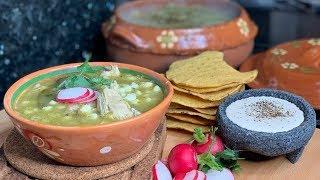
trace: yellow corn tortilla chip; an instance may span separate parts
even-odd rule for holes
[[[185,106],[175,103],[171,103],[169,109],[177,109],[179,110],[184,109],[189,111],[198,112],[209,115],[216,115],[217,109],[216,107],[202,108],[193,108]]]
[[[195,110],[201,113],[209,115],[216,115],[217,111],[217,108],[194,108]]]
[[[179,121],[172,119],[168,118],[167,121],[167,128],[170,129],[184,130],[189,132],[193,133],[195,128],[202,128],[203,132],[209,132],[210,130],[210,126],[197,125],[195,124]]]
[[[176,91],[178,91],[194,95],[195,96],[199,97],[206,100],[215,101],[219,101],[223,99],[228,96],[240,91],[240,89],[245,85],[241,85],[234,87],[225,89],[218,91],[216,91],[208,93],[198,93],[186,90],[187,89],[180,88],[176,86],[173,86]]]
[[[174,103],[172,102],[169,107],[170,108],[175,109],[179,109],[190,108],[176,103]]]
[[[182,114],[188,115],[197,116],[210,120],[214,120],[217,118],[214,116],[201,113],[188,110],[184,109],[168,109],[167,114],[169,115],[173,114],[171,115],[180,115],[178,114],[184,115]],[[179,119],[178,117],[177,119]]]
[[[181,85],[192,87],[203,88],[218,87],[229,84],[235,83],[239,83],[244,84],[252,82],[256,77],[258,72],[256,70],[247,72],[240,72],[233,68],[229,65],[223,60],[223,55],[221,52],[213,51],[207,51],[197,56],[184,60],[175,62],[170,65],[169,69],[166,73],[167,78],[172,81],[176,84]]]
[[[196,108],[200,108],[217,107],[220,103],[220,101],[212,101],[204,100],[198,97],[186,93],[178,92],[180,91],[175,91],[172,100],[172,102],[189,107]]]
[[[211,120],[207,120],[200,117],[198,118],[194,118],[182,117],[186,115],[178,114],[166,114],[166,116],[172,119],[174,119],[180,121],[186,122],[194,124],[202,125],[206,125],[215,124],[212,122],[209,121]]]
[[[218,91],[229,88],[236,87],[242,84],[243,83],[230,83],[232,84],[227,84],[222,86],[209,88],[202,88],[190,87],[182,85],[178,85],[174,84],[176,86],[184,89],[190,91],[198,93],[208,93],[216,91]]]

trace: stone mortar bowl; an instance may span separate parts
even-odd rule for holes
[[[285,155],[288,160],[292,163],[296,163],[302,154],[305,147],[315,131],[316,125],[316,115],[314,110],[309,103],[305,101],[302,97],[283,91],[267,89],[257,89],[253,90],[249,90],[238,93],[228,97],[219,107],[218,112],[218,126],[220,135],[227,146],[233,149],[241,151],[246,151],[256,155],[260,155],[263,157],[273,157],[281,155]],[[269,96],[284,99],[296,105],[304,114],[304,121],[298,126],[291,130],[282,132],[271,133],[248,130],[237,125],[228,118],[226,114],[226,108],[235,101],[254,96]]]

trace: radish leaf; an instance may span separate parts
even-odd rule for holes
[[[198,159],[199,169],[200,170],[204,172],[206,172],[210,169],[221,171],[222,171],[223,167],[211,153],[203,153],[205,154],[198,155]]]
[[[203,132],[201,128],[195,128],[194,131],[193,136],[195,140],[199,143],[204,143],[206,138],[204,133]]]

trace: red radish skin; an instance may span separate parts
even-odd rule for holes
[[[198,154],[202,154],[208,152],[208,150],[212,142],[212,136],[211,136],[208,134],[206,134],[207,140],[203,143],[201,144],[196,141],[193,141],[192,144],[193,148],[194,147],[197,153]],[[211,153],[214,155],[219,152],[221,152],[225,150],[224,145],[222,140],[219,136],[215,136],[215,142],[213,146],[212,145]]]
[[[225,168],[224,167],[222,171],[213,170],[209,170],[206,174],[207,178],[207,180],[234,180],[234,177],[232,173],[229,169]]]
[[[179,173],[186,173],[190,171],[195,170],[198,168],[197,158],[197,154],[195,149],[189,144],[179,144],[172,149],[168,157],[168,162],[169,168],[172,174],[175,175]]]
[[[71,101],[68,102],[70,103],[79,103],[83,102],[92,98],[96,95],[95,91],[91,89],[87,89],[89,90],[89,95],[83,98]]]
[[[89,99],[82,102],[79,103],[88,103],[92,102],[97,99],[97,96],[95,92],[93,96],[93,97]]]
[[[176,174],[173,180],[183,180],[184,178],[186,173],[180,173]]]
[[[58,102],[66,102],[75,100],[80,99],[81,99],[88,96],[90,92],[89,93],[89,89],[80,87],[74,87],[76,88],[72,88],[64,89],[60,91],[59,92],[56,99],[57,99]]]
[[[97,96],[97,93],[93,90],[89,89],[89,95],[86,97],[80,99],[67,101],[66,103],[72,104],[77,103],[89,103],[95,100],[96,100]]]
[[[166,165],[164,164],[160,161],[159,161],[153,166],[152,170],[153,180],[172,180],[172,177],[170,172]]]
[[[204,172],[196,170],[193,170],[187,173],[183,173],[177,174],[174,178],[174,180],[206,180],[206,174]]]

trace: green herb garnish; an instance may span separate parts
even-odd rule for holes
[[[62,81],[57,87],[59,89],[69,88],[76,87],[82,87],[94,89],[96,90],[101,88],[104,86],[110,86],[112,80],[106,79],[102,77],[99,76],[101,71],[103,70],[103,67],[98,66],[94,67],[90,66],[89,62],[90,58],[90,56],[88,56],[83,64],[82,64],[76,68],[77,70],[76,72],[71,74]]]
[[[204,133],[203,132],[201,128],[195,128],[194,131],[193,136],[195,140],[199,143],[204,143],[206,138]]]
[[[205,172],[205,174],[208,170],[213,169],[211,170],[216,170],[220,171],[224,168],[223,167],[215,157],[210,153],[203,153],[205,154],[198,155],[198,158],[199,170]]]
[[[227,148],[222,152],[220,152],[215,155],[216,158],[219,163],[220,164],[224,167],[228,168],[233,171],[237,172],[241,170],[239,162],[238,164],[239,157],[238,152],[235,151],[228,148]]]

